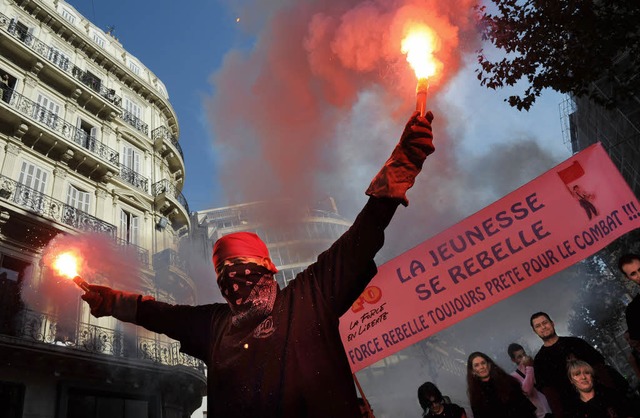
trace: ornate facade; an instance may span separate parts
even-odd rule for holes
[[[64,331],[54,311],[40,312],[25,304],[21,296],[27,284],[37,292],[43,275],[42,249],[57,234],[77,235],[89,232],[107,235],[116,249],[135,253],[140,268],[122,273],[134,276],[127,290],[141,292],[169,302],[195,303],[195,287],[176,249],[190,229],[189,206],[181,192],[186,167],[179,141],[178,121],[162,82],[110,34],[102,31],[66,3],[58,0],[0,1],[0,359],[0,397],[5,417],[98,417],[100,413],[116,417],[184,417],[199,406],[207,384],[202,363],[180,353],[177,341],[108,318],[94,319],[79,298],[74,326]]]

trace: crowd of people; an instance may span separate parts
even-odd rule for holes
[[[467,392],[472,413],[475,418],[640,418],[640,406],[636,394],[630,390],[629,383],[616,369],[607,364],[603,355],[595,348],[581,338],[557,335],[554,322],[546,312],[538,312],[531,315],[530,325],[535,334],[542,340],[542,345],[533,359],[528,355],[522,345],[513,343],[508,346],[507,354],[517,368],[509,375],[489,356],[481,352],[475,352],[469,355],[467,365]],[[467,418],[466,411],[457,405],[449,403],[432,382],[427,382],[418,388],[418,399],[426,417],[457,418]],[[628,329],[624,335],[630,347],[629,364],[635,375],[640,379],[640,293],[628,305],[625,312]],[[626,278],[640,285],[640,254],[625,254],[619,260],[619,268]]]
[[[628,397],[629,386],[625,378],[613,368],[606,364],[604,358],[596,349],[580,338],[556,335],[554,323],[546,312],[539,312],[532,315],[530,321],[532,329],[541,339],[543,343],[535,358],[531,358],[520,344],[513,343],[508,346],[507,352],[516,369],[510,375],[485,353],[475,352],[469,355],[467,365],[467,392],[472,413],[474,418],[633,418],[640,417],[637,402]],[[454,404],[448,404],[433,383],[427,382],[418,388],[418,399],[426,417],[457,418],[467,418],[465,410]]]

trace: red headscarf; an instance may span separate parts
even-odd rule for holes
[[[226,260],[230,258],[241,257],[252,257],[262,259],[266,262],[265,267],[274,273],[278,271],[274,264],[271,261],[267,247],[263,241],[259,238],[257,234],[248,232],[238,232],[223,236],[215,242],[213,249],[213,253],[212,257],[214,266],[218,272],[219,266]]]

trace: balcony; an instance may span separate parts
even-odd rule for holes
[[[89,214],[55,199],[4,176],[0,176],[0,198],[5,199],[35,214],[83,231],[91,232],[104,233],[112,236],[116,236],[116,227]]]
[[[162,289],[173,295],[177,303],[192,304],[196,304],[195,291],[195,285],[188,274],[186,260],[181,257],[177,252],[171,249],[166,249],[153,255],[153,266],[156,273],[156,285]]]
[[[23,340],[28,343],[40,343],[63,346],[70,350],[77,350],[82,352],[150,362],[170,366],[186,366],[196,370],[202,374],[206,371],[204,362],[179,352],[180,344],[177,342],[163,342],[152,338],[132,336],[120,331],[81,322],[75,323],[75,329],[63,328],[58,322],[55,316],[26,309],[22,309],[16,316],[15,327],[10,331],[11,336]]]
[[[119,178],[120,178],[131,185],[146,193],[150,192],[149,191],[149,180],[132,169],[120,163],[120,169]]]
[[[78,67],[74,65],[70,73],[79,81],[108,101],[116,106],[121,106],[121,98],[115,94],[115,90],[106,88],[101,79],[87,71],[83,71]],[[52,55],[55,57],[55,53]]]
[[[148,125],[140,120],[140,119],[127,110],[122,109],[121,111],[120,118],[127,123],[145,135],[148,135]]]
[[[189,226],[189,207],[186,199],[182,193],[169,180],[165,179],[158,182],[152,185],[152,194],[155,198],[156,207],[166,216],[170,217],[174,224],[176,230],[185,225]]]
[[[180,170],[184,171],[184,155],[181,147],[177,139],[166,126],[160,126],[152,131],[152,138],[154,142],[154,149],[159,152],[167,161],[169,168],[172,173]]]
[[[111,106],[111,111],[116,112],[121,104],[121,97],[115,94],[115,90],[107,88],[98,77],[80,69],[71,63],[70,59],[57,49],[47,44],[29,33],[27,28],[20,25],[0,12],[0,28],[5,30],[9,36],[17,40],[28,49],[47,62],[51,64],[53,68],[63,72],[71,78],[77,80],[83,85],[89,88],[85,93],[83,98],[84,106],[91,105],[91,100],[94,93]],[[93,111],[100,110],[104,107],[104,103],[93,103]],[[67,91],[70,87],[69,83],[64,83]],[[22,57],[24,60],[29,61],[28,57]],[[53,76],[53,73],[47,75]]]
[[[34,126],[29,126],[22,140],[29,146],[55,159],[56,155],[60,158],[67,155],[71,167],[84,173],[89,177],[100,179],[108,172],[115,173],[119,158],[119,153],[87,133],[71,124],[39,104],[14,91],[10,91],[0,102],[0,105],[5,104],[17,112],[20,116],[13,116],[8,112],[0,112],[0,121],[7,127],[14,124],[17,128],[22,122],[21,117],[25,117]],[[73,159],[74,155],[77,165],[73,167]],[[68,154],[69,147],[73,151]],[[61,137],[65,141],[58,141]]]
[[[146,249],[134,244],[120,238],[116,238],[115,241],[117,245],[124,249],[128,249],[132,251],[135,251],[137,260],[139,261],[144,268],[148,269],[150,268],[149,259],[149,251]]]

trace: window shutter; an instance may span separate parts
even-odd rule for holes
[[[41,193],[44,193],[46,189],[47,173],[40,168],[23,160],[20,176],[18,182]]]
[[[130,215],[131,217],[131,238],[130,242],[133,244],[137,245],[138,243],[139,222],[139,218],[138,216]]]
[[[127,213],[123,210],[121,208],[120,213],[120,238],[127,242],[128,242],[128,238],[127,217]]]

